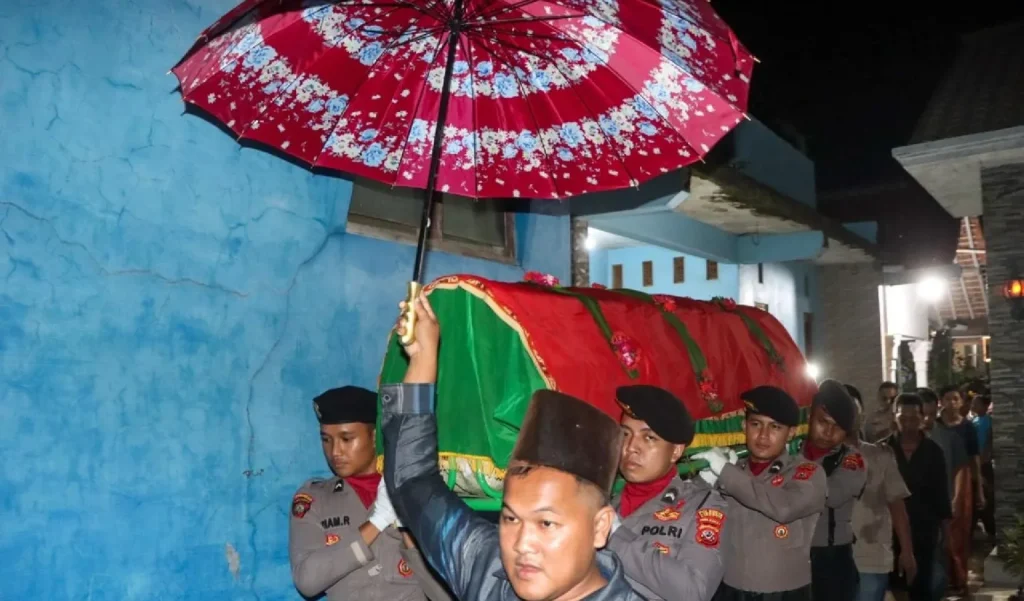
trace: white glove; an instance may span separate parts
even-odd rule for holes
[[[384,480],[382,478],[378,487],[377,497],[371,508],[368,521],[376,527],[378,531],[383,532],[388,526],[397,522],[398,518],[389,498]]]
[[[614,534],[617,529],[622,526],[621,519],[616,510],[613,514],[613,520],[610,534]]]
[[[728,458],[728,463],[735,465],[738,461],[739,458],[737,452],[731,448],[727,448]]]
[[[714,487],[717,481],[717,475],[713,474],[711,470],[706,468],[702,470],[698,473],[699,477],[706,482],[709,486]]]
[[[720,448],[716,447],[692,456],[697,459],[702,459],[708,462],[708,468],[713,474],[717,478],[726,464],[730,462],[727,452]]]

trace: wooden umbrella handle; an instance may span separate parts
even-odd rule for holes
[[[408,285],[408,294],[404,313],[405,331],[400,339],[400,343],[404,346],[409,346],[415,342],[415,327],[416,323],[415,300],[419,295],[422,288],[419,282],[414,281],[410,281]]]

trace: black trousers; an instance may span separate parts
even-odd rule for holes
[[[812,601],[854,601],[858,590],[859,575],[853,556],[852,544],[823,547],[812,547],[810,553],[812,572]]]
[[[811,587],[807,586],[797,589],[786,591],[767,593],[763,593],[737,590],[723,583],[721,583],[712,601],[811,601]]]
[[[909,601],[932,601],[943,598],[945,591],[935,591],[934,570],[946,565],[944,561],[940,564],[937,560],[937,554],[945,554],[944,546],[941,541],[939,526],[935,524],[927,524],[915,523],[911,521],[911,534],[915,560],[917,564],[917,574],[915,580],[911,583],[906,583],[904,578],[898,575],[898,565],[894,567],[890,582],[892,590],[907,592]],[[901,551],[898,538],[893,536],[893,544],[896,564]]]

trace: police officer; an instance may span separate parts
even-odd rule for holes
[[[804,457],[820,464],[827,477],[827,493],[826,508],[820,517],[815,531],[811,553],[813,580],[812,592],[814,601],[852,601],[856,596],[859,576],[853,556],[854,537],[851,522],[855,503],[864,490],[867,475],[865,461],[858,450],[845,444],[848,435],[856,430],[857,407],[843,384],[835,380],[826,380],[821,383],[813,399],[807,440],[804,449]]]
[[[709,601],[720,583],[724,570],[721,543],[727,518],[726,499],[700,478],[683,481],[678,474],[677,463],[694,437],[694,424],[684,404],[669,392],[655,386],[637,385],[618,388],[616,395],[623,412],[620,422],[624,438],[619,469],[627,483],[621,494],[613,502],[621,521],[616,523],[607,547],[617,554],[622,562],[627,579],[636,591],[649,600],[682,601]]]
[[[809,553],[816,522],[825,505],[826,483],[824,474],[817,464],[786,453],[787,443],[795,436],[799,418],[799,409],[795,401],[782,389],[762,385],[742,394],[746,409],[743,425],[749,457],[734,465],[729,464],[725,451],[717,449],[695,455],[708,461],[710,467],[700,475],[714,482],[727,498],[730,524],[726,542],[725,573],[722,584],[715,597],[716,601],[808,601],[811,597],[811,571]]]
[[[347,386],[326,391],[313,401],[313,407],[320,424],[320,436],[324,455],[335,477],[309,480],[298,490],[292,500],[289,536],[289,555],[295,587],[306,597],[314,597],[326,592],[328,601],[421,601],[427,596],[433,601],[450,601],[444,588],[434,580],[409,536],[397,530],[398,522],[380,475],[376,472],[375,431],[378,395],[366,389]]]

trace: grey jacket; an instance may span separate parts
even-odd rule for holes
[[[383,412],[382,420],[385,448],[385,480],[391,500],[403,524],[411,531],[427,561],[445,580],[456,597],[469,601],[518,601],[501,562],[497,527],[472,511],[455,493],[448,489],[439,475],[436,421],[434,414],[434,387],[430,385],[403,385],[384,385],[381,396]],[[608,584],[586,597],[586,601],[645,601],[627,583],[619,559],[609,551],[600,551],[596,560]]]

